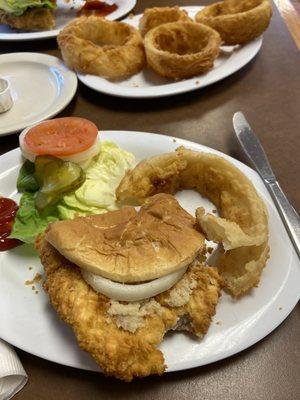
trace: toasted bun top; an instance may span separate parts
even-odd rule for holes
[[[121,210],[99,215],[94,215],[67,221],[61,221],[50,224],[46,232],[46,240],[65,257],[80,267],[102,276],[118,282],[142,282],[160,277],[175,271],[192,262],[204,246],[204,236],[194,229],[195,219],[183,209],[172,195],[164,194],[159,194],[150,198],[141,208],[138,213],[133,207],[125,207]]]

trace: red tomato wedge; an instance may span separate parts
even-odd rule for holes
[[[43,122],[30,129],[26,134],[24,140],[26,145],[31,152],[37,155],[68,156],[83,152],[91,147],[94,143],[98,134],[98,129],[96,125],[90,121],[79,117],[68,117],[64,118],[59,118]]]

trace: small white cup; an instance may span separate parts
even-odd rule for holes
[[[0,78],[0,113],[2,113],[8,111],[13,105],[13,100],[11,94],[9,82],[6,79]]]

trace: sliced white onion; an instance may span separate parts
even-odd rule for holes
[[[146,299],[157,295],[169,289],[179,281],[187,269],[187,266],[177,271],[146,283],[138,284],[131,284],[119,283],[95,274],[81,268],[81,272],[84,279],[95,291],[103,294],[109,298],[114,300],[131,302]]]
[[[76,154],[62,157],[58,157],[65,161],[70,161],[82,165],[82,166],[93,157],[99,153],[100,149],[100,145],[99,136],[97,136],[94,142],[91,147],[84,151]],[[26,133],[33,127],[30,127],[23,130],[19,136],[19,143],[21,150],[23,156],[30,161],[34,162],[37,155],[30,150],[26,144],[25,139]]]

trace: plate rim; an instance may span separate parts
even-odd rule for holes
[[[245,341],[236,350],[223,351],[221,357],[218,353],[210,361],[199,364],[200,357],[191,361],[182,361],[178,363],[173,363],[171,367],[167,368],[166,372],[172,372],[200,367],[206,365],[225,359],[246,349],[252,346],[267,336],[277,328],[287,317],[295,307],[299,300],[300,293],[293,290],[293,296],[290,296],[289,303],[277,318],[275,323],[270,327],[262,329],[264,332],[251,340]],[[257,190],[266,198],[264,198],[275,213],[283,226],[284,227],[274,203],[257,172],[245,164],[227,154],[196,142],[164,134],[138,131],[118,130],[104,130],[100,133],[107,135],[116,134],[116,135],[133,134],[139,136],[142,134],[158,136],[165,140],[168,139],[175,139],[178,144],[193,148],[197,151],[207,151],[219,155],[232,162],[238,167],[241,166],[246,169],[248,178],[249,174],[255,176],[261,184]],[[20,148],[16,148],[0,156],[0,176],[7,171],[16,166],[16,160],[13,159],[21,154]],[[284,288],[286,288],[289,282],[295,282],[295,276],[298,283],[300,276],[298,268],[300,264],[292,245],[289,239],[292,259],[291,268],[288,274]],[[86,368],[79,367],[67,362],[62,363],[44,356],[20,346],[4,338],[9,343],[16,347],[33,355],[58,364],[74,368],[91,371],[101,371],[100,369]],[[283,289],[275,294],[282,295]],[[7,164],[5,159],[10,160],[7,170]],[[108,138],[103,139],[108,141]]]
[[[78,80],[91,89],[99,93],[110,95],[114,97],[129,98],[137,99],[138,98],[145,99],[158,98],[186,93],[201,89],[221,81],[232,75],[243,68],[257,56],[262,46],[263,40],[263,35],[245,44],[241,49],[245,48],[249,44],[256,45],[249,54],[241,60],[242,61],[220,78],[214,78],[202,84],[201,81],[201,75],[176,82],[172,82],[164,85],[151,86],[144,88],[132,87],[116,86],[108,80],[106,80],[104,86],[101,88],[101,80],[99,86],[95,87],[90,81],[90,77],[97,79],[98,77],[93,75],[77,73]],[[204,6],[183,6],[179,8],[193,13],[204,8]],[[144,14],[141,13],[134,16],[132,19],[137,20]],[[187,87],[179,85],[183,82],[187,82],[191,85]],[[130,24],[130,18],[126,18],[121,21]],[[174,85],[178,85],[174,89],[170,88]]]
[[[25,41],[34,41],[38,40],[51,39],[56,37],[59,33],[61,29],[53,29],[48,31],[28,32],[24,32],[18,33],[20,32],[8,33],[0,33],[0,42],[9,41],[7,42],[16,41],[20,42]],[[128,4],[126,8],[125,5],[121,14],[118,9],[106,17],[107,19],[116,20],[122,18],[126,15],[136,6],[137,0],[127,0]],[[0,24],[0,26],[2,25],[4,24]]]
[[[6,53],[0,55],[0,62],[22,62],[26,61],[45,65],[46,66],[54,66],[59,67],[61,73],[66,77],[68,77],[68,83],[63,83],[64,90],[59,94],[58,98],[59,102],[55,102],[43,118],[34,119],[30,124],[24,122],[14,126],[12,129],[7,130],[1,127],[0,130],[0,137],[11,135],[20,131],[29,126],[53,117],[63,110],[73,99],[77,91],[78,85],[78,81],[76,73],[68,68],[59,58],[48,54],[33,52],[18,52],[14,53]]]

